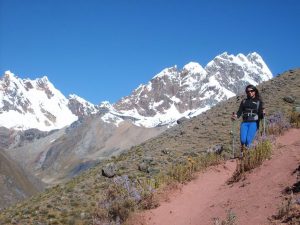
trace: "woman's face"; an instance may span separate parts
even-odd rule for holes
[[[255,96],[255,90],[254,90],[251,88],[247,88],[246,93],[248,97],[254,98]]]

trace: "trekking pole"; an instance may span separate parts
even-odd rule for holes
[[[263,135],[266,136],[266,123],[265,114],[264,112],[263,123]]]
[[[235,158],[235,119],[232,119],[232,132],[231,130],[232,134],[232,150],[233,158]],[[233,112],[232,115],[233,116],[236,114]]]

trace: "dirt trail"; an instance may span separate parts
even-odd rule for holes
[[[224,164],[209,169],[203,173],[199,174],[196,179],[186,185],[170,194],[170,198],[168,202],[162,202],[158,208],[133,216],[132,220],[135,225],[213,225],[213,218],[218,217],[222,219],[226,218],[227,213],[230,209],[236,216],[236,222],[240,225],[256,225],[269,224],[268,218],[276,213],[283,200],[282,190],[296,182],[296,177],[291,173],[299,166],[300,160],[300,129],[291,129],[282,136],[278,137],[276,147],[273,155],[271,159],[266,161],[258,168],[254,169],[251,173],[247,174],[246,179],[232,185],[225,184],[226,180],[231,177],[235,169],[236,165],[236,161],[228,161]]]

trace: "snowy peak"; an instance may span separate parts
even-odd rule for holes
[[[242,54],[238,54],[237,56],[231,55],[225,52],[220,55],[216,57],[206,65],[205,69],[209,75],[209,78],[213,77],[218,84],[230,91],[234,93],[238,93],[242,92],[245,86],[250,83],[254,85],[257,85],[263,81],[269,80],[272,76],[272,74],[261,57],[261,56],[256,53],[251,53],[246,56]]]
[[[110,111],[110,109],[96,106],[80,97],[74,94],[70,95],[68,99],[58,90],[54,86],[49,80],[47,76],[44,76],[33,80],[29,79],[21,79],[16,76],[10,71],[6,71],[4,75],[0,79],[0,125],[8,128],[26,130],[24,129],[35,128],[44,131],[61,128],[69,125],[78,119],[78,118],[98,113],[106,113]]]
[[[205,76],[206,72],[204,69],[199,63],[195,62],[191,62],[187,64],[183,67],[183,71],[186,71],[187,73],[196,74],[204,74]]]
[[[12,73],[7,70],[4,75],[0,80],[0,125],[8,128],[21,129],[38,128],[36,129],[45,130],[58,129],[70,124],[76,120],[77,116],[72,113],[68,107],[68,101],[61,92],[57,90],[45,76],[34,80],[26,79],[20,79]]]
[[[259,82],[267,80],[272,78],[272,74],[271,72],[260,55],[256,52],[250,53],[246,56],[242,54],[241,53],[236,56],[229,54],[226,52],[223,53],[217,56],[210,62],[209,62],[205,68],[206,71],[209,72],[223,68],[223,73],[224,71],[227,75],[231,75],[235,76],[233,74],[225,70],[234,70],[231,72],[241,72],[242,70],[246,70],[244,74],[249,75],[253,74],[258,80],[253,84],[257,85]]]
[[[17,77],[12,73],[10,71],[6,71],[3,77],[0,79],[1,83],[1,90],[8,92],[15,92],[19,89],[22,88],[22,80]]]
[[[272,78],[272,74],[268,67],[262,58],[258,53],[254,52],[255,53],[251,53],[247,55],[247,59],[253,64],[254,64],[259,68],[260,68],[265,76],[265,77],[262,78],[267,80]]]
[[[239,54],[236,56],[224,52],[216,57],[203,68],[198,62],[191,62],[185,65],[181,71],[177,66],[166,68],[156,75],[145,85],[141,85],[133,91],[131,95],[123,98],[114,105],[115,110],[119,112],[139,119],[135,124],[149,127],[171,123],[184,116],[196,115],[208,109],[219,102],[227,99],[243,91],[245,86],[250,83],[256,85],[273,77],[272,74],[260,55],[254,52],[247,55]]]

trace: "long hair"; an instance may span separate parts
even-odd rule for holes
[[[260,100],[260,95],[258,89],[253,85],[249,84],[245,89],[245,93],[247,90],[248,89],[253,89],[255,92],[255,99]]]

